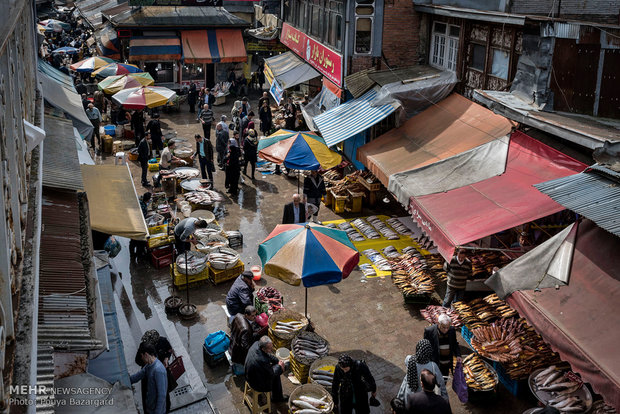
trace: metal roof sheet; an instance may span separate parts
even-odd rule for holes
[[[95,0],[84,0],[75,4],[78,11],[95,30],[102,26],[102,10],[118,6],[120,4],[128,8],[129,7],[126,1]]]
[[[413,66],[395,69],[390,69],[378,71],[373,71],[367,74],[369,78],[381,86],[391,83],[402,81],[412,80],[434,75],[440,73],[441,71],[430,66],[422,65],[415,65]]]
[[[43,186],[62,189],[73,190],[82,190],[84,187],[75,140],[72,122],[65,119],[46,115],[44,123],[46,134],[43,147]]]
[[[349,75],[345,77],[345,85],[347,90],[356,98],[361,96],[371,88],[375,85],[375,82],[367,75],[375,69],[368,69]]]
[[[207,26],[214,27],[249,27],[250,23],[230,13],[223,8],[211,7],[143,7],[131,13],[123,13],[119,15],[111,17],[111,21],[115,27],[172,27],[179,29],[198,26],[203,27]]]
[[[599,165],[595,165],[581,173],[541,183],[534,185],[537,189],[568,209],[580,214],[593,221],[600,227],[620,237],[620,174],[604,167]]]

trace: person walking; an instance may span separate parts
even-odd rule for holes
[[[212,121],[214,121],[214,116],[212,111],[209,105],[205,103],[202,108],[198,115],[198,119],[202,126],[203,130],[203,134],[205,138],[210,138]]]
[[[93,151],[96,155],[101,155],[101,148],[100,125],[102,119],[100,111],[90,102],[86,111],[86,114],[94,128],[93,133],[91,137],[91,144]]]
[[[450,406],[446,399],[435,394],[434,390],[438,383],[437,378],[439,378],[427,369],[422,369],[419,380],[422,386],[420,391],[408,395],[405,405],[408,413],[425,414],[450,414],[451,410]]]
[[[149,132],[147,132],[138,145],[138,160],[141,166],[141,178],[142,186],[146,187],[150,186],[147,180],[148,161],[150,157],[151,153],[150,144],[149,146],[151,140]]]
[[[191,113],[195,113],[195,108],[197,97],[197,88],[195,83],[191,81],[189,88],[188,95],[187,99],[189,107],[189,112]]]
[[[301,198],[299,194],[294,194],[292,198],[292,202],[285,205],[283,211],[283,215],[282,224],[289,224],[304,223],[306,220],[306,216],[305,207],[304,203],[301,203]]]
[[[401,384],[397,397],[405,402],[406,409],[410,409],[407,402],[409,395],[413,394],[421,390],[422,386],[419,381],[421,370],[428,370],[436,376],[441,395],[448,402],[448,395],[444,380],[440,370],[436,363],[432,359],[432,349],[431,344],[427,339],[423,339],[417,342],[415,355],[409,355],[405,358],[406,374]]]
[[[216,99],[211,89],[207,88],[206,90],[206,94],[205,101],[209,106],[211,109],[215,103]]]
[[[226,155],[227,147],[230,138],[227,130],[225,130],[220,122],[216,126],[216,144],[215,146],[217,154],[217,160],[219,168],[222,170],[224,169],[223,163]]]
[[[365,362],[360,360],[353,360],[348,354],[342,354],[338,359],[338,363],[335,368],[332,386],[332,394],[335,406],[339,408],[338,412],[341,414],[351,414],[354,409],[356,414],[370,414],[368,392],[371,392],[372,397],[376,398],[376,384],[374,378]]]
[[[251,164],[251,179],[254,180],[255,178],[255,170],[257,159],[258,138],[256,133],[254,129],[250,129],[247,136],[244,140],[244,163],[243,174],[248,176],[247,169],[248,163]]]
[[[273,123],[272,118],[271,108],[269,107],[268,100],[262,101],[262,105],[259,110],[260,127],[261,131],[265,136],[268,135],[272,128]]]
[[[159,118],[159,113],[154,113],[151,119],[147,125],[146,130],[151,134],[151,138],[153,149],[156,150],[158,156],[163,149],[163,134],[161,128],[161,124]]]
[[[216,125],[221,125],[223,130],[225,130],[228,134],[229,132],[229,124],[227,123],[227,119],[228,119],[226,115],[222,115],[220,119],[220,122]]]
[[[268,92],[263,92],[262,96],[259,99],[258,104],[258,108],[262,108],[262,107],[265,101],[269,106],[269,96]]]
[[[144,135],[145,131],[144,124],[144,115],[143,110],[139,109],[134,111],[131,116],[131,127],[134,133],[134,138],[137,146],[140,141]]]
[[[448,376],[453,367],[452,362],[455,356],[458,362],[462,362],[460,348],[457,341],[455,328],[451,326],[451,320],[448,315],[443,314],[438,317],[438,323],[424,329],[424,339],[428,340],[431,345],[432,351],[432,359],[438,366],[443,376]]]
[[[317,170],[313,170],[310,175],[305,177],[304,181],[303,192],[306,195],[308,203],[313,204],[316,208],[316,210],[312,217],[313,222],[318,222],[318,213],[320,208],[321,198],[326,194],[326,190],[324,181],[322,176],[318,174]]]
[[[240,175],[240,160],[241,154],[238,139],[239,134],[235,130],[233,138],[229,139],[227,156],[225,185],[230,195],[234,197],[238,194],[238,186]]]
[[[274,354],[274,344],[268,336],[263,336],[251,346],[248,352],[245,363],[245,372],[246,380],[252,389],[261,392],[272,392],[272,402],[276,403],[288,401],[289,396],[283,394],[280,376],[284,370],[284,362],[279,360]]]
[[[443,303],[443,307],[449,308],[453,302],[458,302],[463,300],[467,279],[472,277],[472,263],[467,257],[465,249],[460,248],[456,250],[456,255],[452,257],[451,261],[445,263],[443,268],[448,273],[447,282],[447,288]]]
[[[143,407],[145,414],[164,414],[167,412],[166,401],[168,390],[168,382],[166,369],[160,360],[158,360],[156,350],[153,344],[148,342],[142,342],[138,350],[138,353],[143,364],[144,364],[140,371],[130,376],[130,382],[133,384],[145,379],[146,381],[146,387]]]
[[[208,138],[204,138],[198,134],[195,135],[196,145],[196,150],[192,157],[194,159],[198,157],[201,173],[201,175],[203,180],[208,178],[213,185],[214,182],[213,177],[213,173],[215,169],[213,162],[213,146]]]

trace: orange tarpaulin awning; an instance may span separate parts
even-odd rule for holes
[[[182,31],[181,35],[184,59],[186,63],[215,63],[222,62],[226,63],[235,62],[246,62],[247,56],[241,30],[235,29],[211,29],[209,30],[200,30]]]

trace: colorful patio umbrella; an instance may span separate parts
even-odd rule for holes
[[[39,24],[45,27],[47,31],[52,32],[50,31],[57,32],[62,32],[63,30],[67,30],[67,31],[71,30],[71,25],[67,23],[54,19],[49,19],[41,21],[40,20]]]
[[[306,289],[306,301],[305,310],[307,316],[307,288],[328,284],[337,283],[348,276],[358,263],[359,259],[359,254],[345,232],[339,229],[335,229],[312,223],[290,224],[278,225],[264,241],[258,246],[258,252],[265,274],[278,278],[289,284],[296,286],[302,284]]]
[[[52,51],[52,53],[65,54],[74,54],[78,52],[79,50],[73,47],[60,47],[62,48],[58,48]]]
[[[91,73],[91,76],[96,76],[100,78],[105,78],[109,76],[120,75],[130,73],[135,73],[142,72],[142,69],[134,65],[114,62],[100,68]]]
[[[98,89],[108,94],[114,94],[124,89],[133,88],[137,88],[143,86],[149,86],[154,84],[154,80],[149,73],[141,72],[129,74],[110,76],[98,83]]]
[[[304,131],[300,132],[287,130],[279,130],[279,131],[259,141],[258,148],[259,154],[262,158],[278,164],[284,164],[286,168],[301,170],[309,170],[328,169],[338,165],[342,162],[341,156],[327,147],[323,138],[309,131]]]
[[[91,72],[116,61],[112,60],[114,59],[98,56],[93,57],[89,57],[71,65],[70,64],[70,69],[74,71],[81,72]]]
[[[118,92],[112,96],[112,100],[127,109],[142,109],[146,107],[152,108],[164,105],[171,99],[176,96],[175,92],[165,87],[147,86],[141,86],[143,87],[125,89]]]

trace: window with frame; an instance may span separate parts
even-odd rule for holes
[[[471,46],[471,51],[469,67],[480,71],[484,72],[486,60],[486,46],[484,45],[472,43]]]
[[[509,52],[501,49],[496,48],[492,48],[492,52],[491,75],[503,79],[507,81],[510,58]]]
[[[344,0],[290,0],[284,7],[289,9],[285,14],[285,21],[291,24],[298,29],[310,35],[320,42],[329,45],[338,51],[342,50],[344,8]],[[359,0],[365,6],[369,1],[371,5],[370,9],[374,12],[372,4],[375,0]]]
[[[374,51],[372,49],[373,43],[373,28],[375,11],[374,0],[356,0],[355,5],[355,54],[370,54]]]
[[[460,33],[460,27],[455,25],[450,25],[446,23],[438,22],[434,22],[431,43],[430,63],[433,66],[452,71],[456,71]]]

